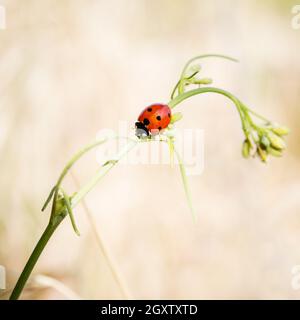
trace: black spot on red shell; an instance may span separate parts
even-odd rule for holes
[[[161,130],[163,128],[159,127],[158,126],[158,130]]]
[[[149,125],[150,123],[150,122],[146,117],[143,121],[144,125]]]
[[[152,112],[152,108],[148,108],[147,110],[148,112]]]
[[[161,115],[160,117],[159,115],[155,118],[160,121],[161,119]]]
[[[169,119],[171,116],[169,112],[168,115]]]

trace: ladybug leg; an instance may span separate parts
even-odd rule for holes
[[[163,141],[163,137],[161,133],[161,131],[158,132],[158,137],[159,141]]]

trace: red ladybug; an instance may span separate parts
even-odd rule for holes
[[[139,138],[143,136],[149,136],[150,134],[154,134],[164,129],[169,125],[171,118],[171,110],[169,106],[164,104],[152,104],[144,109],[139,116],[138,120],[135,124],[136,128],[136,134]]]

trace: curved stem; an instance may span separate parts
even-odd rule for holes
[[[267,123],[271,123],[269,122],[271,121],[266,118],[257,113],[249,108],[245,105],[243,103],[243,107],[250,113],[261,120]]]
[[[72,198],[71,203],[72,207],[75,207],[87,193],[91,191],[98,182],[128,153],[132,149],[137,145],[138,141],[136,141],[132,140],[121,149],[119,153],[113,159],[109,161],[98,170],[95,174]]]
[[[181,83],[182,79],[180,79],[175,86],[171,94],[171,99],[173,99],[176,91],[178,87]],[[186,78],[186,80],[188,80],[194,77],[198,72],[199,71],[193,73],[193,74]]]
[[[175,86],[171,94],[171,99],[173,99],[177,89],[180,84],[181,80],[178,80],[178,81]]]
[[[222,89],[217,88],[213,87],[203,87],[205,88],[200,88],[185,92],[185,93],[179,95],[168,103],[169,108],[174,108],[180,103],[186,99],[192,97],[192,96],[204,93],[216,93],[224,96],[230,99],[235,105],[239,113],[241,119],[243,130],[246,135],[248,135],[247,129],[245,123],[243,107],[242,103],[240,102],[238,98],[237,98],[229,92]]]
[[[182,91],[182,80],[184,79],[185,75],[186,72],[191,63],[197,60],[205,58],[211,58],[209,57],[216,58],[221,58],[229,60],[234,62],[238,62],[238,60],[234,58],[230,57],[226,55],[212,54],[204,54],[206,55],[201,55],[194,57],[187,61],[181,73],[180,79],[173,90],[171,97],[172,100],[177,88],[179,88],[179,91]]]
[[[206,55],[201,55],[194,57],[187,61],[187,63],[185,65],[181,74],[181,79],[182,79],[184,75],[187,70],[187,69],[191,63],[197,60],[204,58],[214,57],[226,59],[234,62],[238,62],[238,60],[229,56],[225,55],[215,54],[204,54]]]
[[[52,235],[63,219],[65,217],[63,216],[62,215],[60,219],[54,219],[54,224],[50,221],[47,226],[30,257],[21,274],[14,288],[10,297],[10,300],[17,300],[22,292],[25,285],[36,263]]]
[[[108,139],[102,139],[104,140],[97,141],[90,144],[81,149],[80,151],[75,154],[67,164],[60,175],[56,184],[54,188],[54,199],[51,214],[52,217],[56,212],[56,205],[57,201],[56,200],[58,196],[59,189],[62,182],[62,181],[70,169],[75,163],[79,158],[80,158],[86,153],[97,146],[105,142]],[[50,201],[51,197],[51,192],[50,194],[46,202],[46,203]],[[44,205],[43,209],[46,206]]]

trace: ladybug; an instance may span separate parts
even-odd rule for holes
[[[164,104],[152,104],[144,109],[139,116],[138,120],[135,124],[136,130],[136,136],[140,138],[143,137],[153,135],[159,132],[164,129],[169,125],[171,118],[171,110],[169,106]]]

